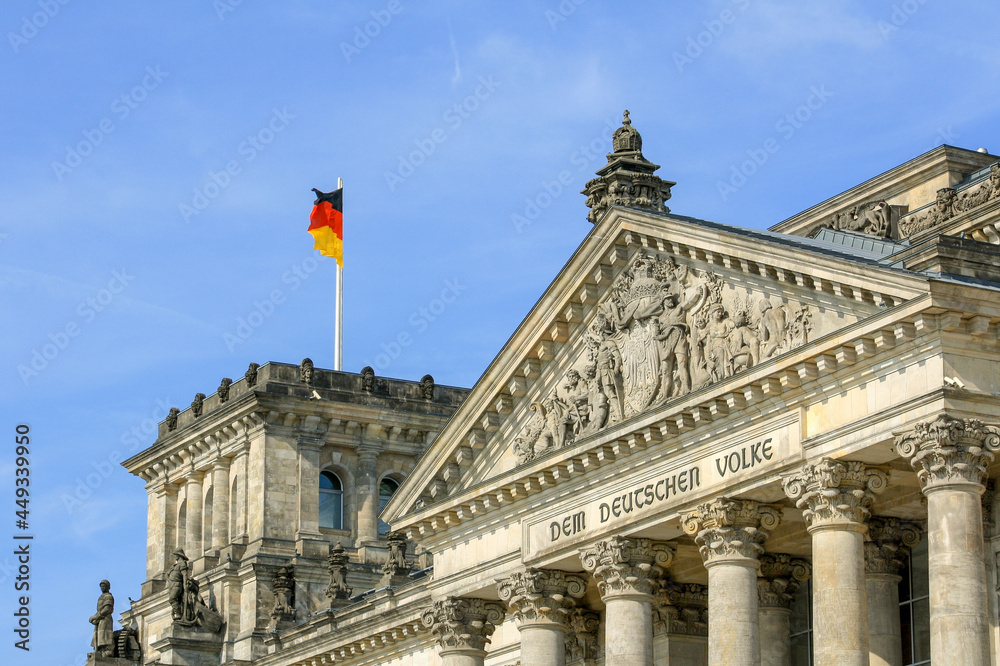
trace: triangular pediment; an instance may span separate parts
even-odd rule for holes
[[[884,267],[869,257],[856,257],[777,234],[752,231],[669,215],[614,208],[595,228],[529,314],[429,450],[386,512],[396,519],[513,471],[557,450],[621,426],[752,369],[779,362],[784,355],[920,294],[921,277]]]

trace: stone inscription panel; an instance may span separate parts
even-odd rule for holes
[[[765,474],[802,457],[798,418],[790,421],[786,418],[783,422],[735,436],[718,445],[707,445],[701,455],[687,456],[687,460],[668,459],[652,471],[644,469],[629,482],[618,484],[613,492],[605,492],[595,497],[583,496],[578,504],[549,517],[524,523],[524,561],[530,560],[583,542],[600,535],[627,532],[630,525],[650,517],[661,515],[666,519],[681,506],[706,497],[721,494],[725,488]]]

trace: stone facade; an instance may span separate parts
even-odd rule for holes
[[[409,382],[318,369],[313,363],[252,365],[243,377],[167,416],[154,446],[124,464],[146,482],[149,495],[147,574],[142,596],[123,617],[144,663],[297,666],[348,664],[484,666],[681,664],[795,666],[811,645],[813,664],[901,665],[913,641],[924,641],[934,664],[998,664],[997,584],[1000,536],[994,524],[1000,438],[1000,169],[997,157],[944,145],[762,232],[677,215],[665,207],[675,183],[659,178],[627,113],[603,168],[585,187],[592,231],[471,392],[435,384],[431,376]],[[181,595],[199,621],[177,623],[170,604]],[[378,490],[387,477],[401,486],[390,498]],[[343,511],[339,527],[327,526],[334,503]],[[926,634],[903,635],[919,624]]]

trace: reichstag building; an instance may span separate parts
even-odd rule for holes
[[[115,631],[99,604],[91,664],[290,666],[598,666],[998,665],[997,561],[1000,511],[992,483],[1000,466],[1000,156],[942,145],[762,231],[673,214],[667,206],[674,183],[660,178],[626,112],[604,167],[583,187],[592,230],[471,390],[438,385],[430,374],[415,382],[315,368],[311,361],[257,365],[165,418],[154,445],[123,463],[148,489],[147,581]]]

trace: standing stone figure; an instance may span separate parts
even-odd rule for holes
[[[97,613],[90,617],[90,623],[95,625],[94,634],[92,641],[95,656],[102,656],[109,657],[113,655],[114,647],[113,622],[112,615],[114,611],[114,599],[110,591],[110,584],[108,580],[102,580],[99,585],[102,592],[97,603]]]
[[[307,384],[311,384],[314,370],[314,365],[310,358],[306,358],[301,361],[299,368],[299,381]]]
[[[189,577],[188,559],[182,549],[176,549],[173,553],[175,561],[167,575],[168,591],[168,600],[170,604],[173,620],[184,620],[186,613],[185,604],[186,598],[185,594]]]

